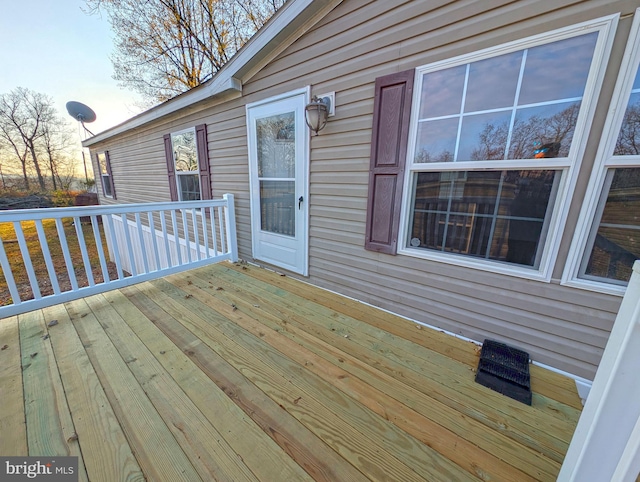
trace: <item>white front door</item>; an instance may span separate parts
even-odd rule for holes
[[[309,134],[304,118],[304,110],[309,95],[308,88],[261,102],[247,105],[248,134],[253,258],[307,276],[308,228],[308,180]]]

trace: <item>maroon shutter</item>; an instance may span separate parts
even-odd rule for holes
[[[114,185],[114,181],[111,167],[110,160],[109,152],[105,151],[104,153],[105,157],[105,161],[107,173],[109,177],[109,181],[111,190],[112,197],[114,200],[117,199]]]
[[[173,151],[171,138],[171,134],[164,135],[164,140],[165,152],[167,168],[169,184],[170,195],[172,201],[178,201],[178,195],[176,181],[175,167],[173,155]]]
[[[403,185],[414,77],[414,69],[382,77],[376,78],[371,149],[365,249],[390,254],[396,254]]]
[[[196,125],[196,142],[199,167],[199,175],[201,191],[201,200],[207,200],[212,199],[211,184],[210,167],[208,153],[208,146],[206,124]]]

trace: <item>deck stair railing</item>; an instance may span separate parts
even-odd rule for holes
[[[236,261],[238,257],[233,195],[225,194],[222,199],[214,200],[163,203],[125,204],[102,206],[0,211],[0,223],[12,223],[15,239],[0,239],[0,265],[8,293],[0,307],[0,319],[33,310],[111,290],[224,260]],[[17,243],[20,250],[8,255],[8,243]],[[27,237],[25,226],[35,227],[35,233]],[[23,261],[16,270],[16,256]],[[39,271],[35,268],[37,264],[47,266]],[[72,257],[73,252],[80,252],[79,256]]]

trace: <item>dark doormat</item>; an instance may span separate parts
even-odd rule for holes
[[[485,340],[483,344],[475,380],[478,383],[511,398],[531,406],[532,398],[529,368],[529,354],[523,351],[493,340]]]

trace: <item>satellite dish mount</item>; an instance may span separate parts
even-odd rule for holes
[[[76,101],[70,101],[66,103],[66,108],[70,116],[76,119],[85,131],[85,140],[88,132],[91,136],[95,136],[85,125],[85,123],[90,123],[96,121],[96,114],[91,108],[84,104]],[[88,184],[88,176],[84,148],[82,150],[83,165],[84,163],[85,180]]]

